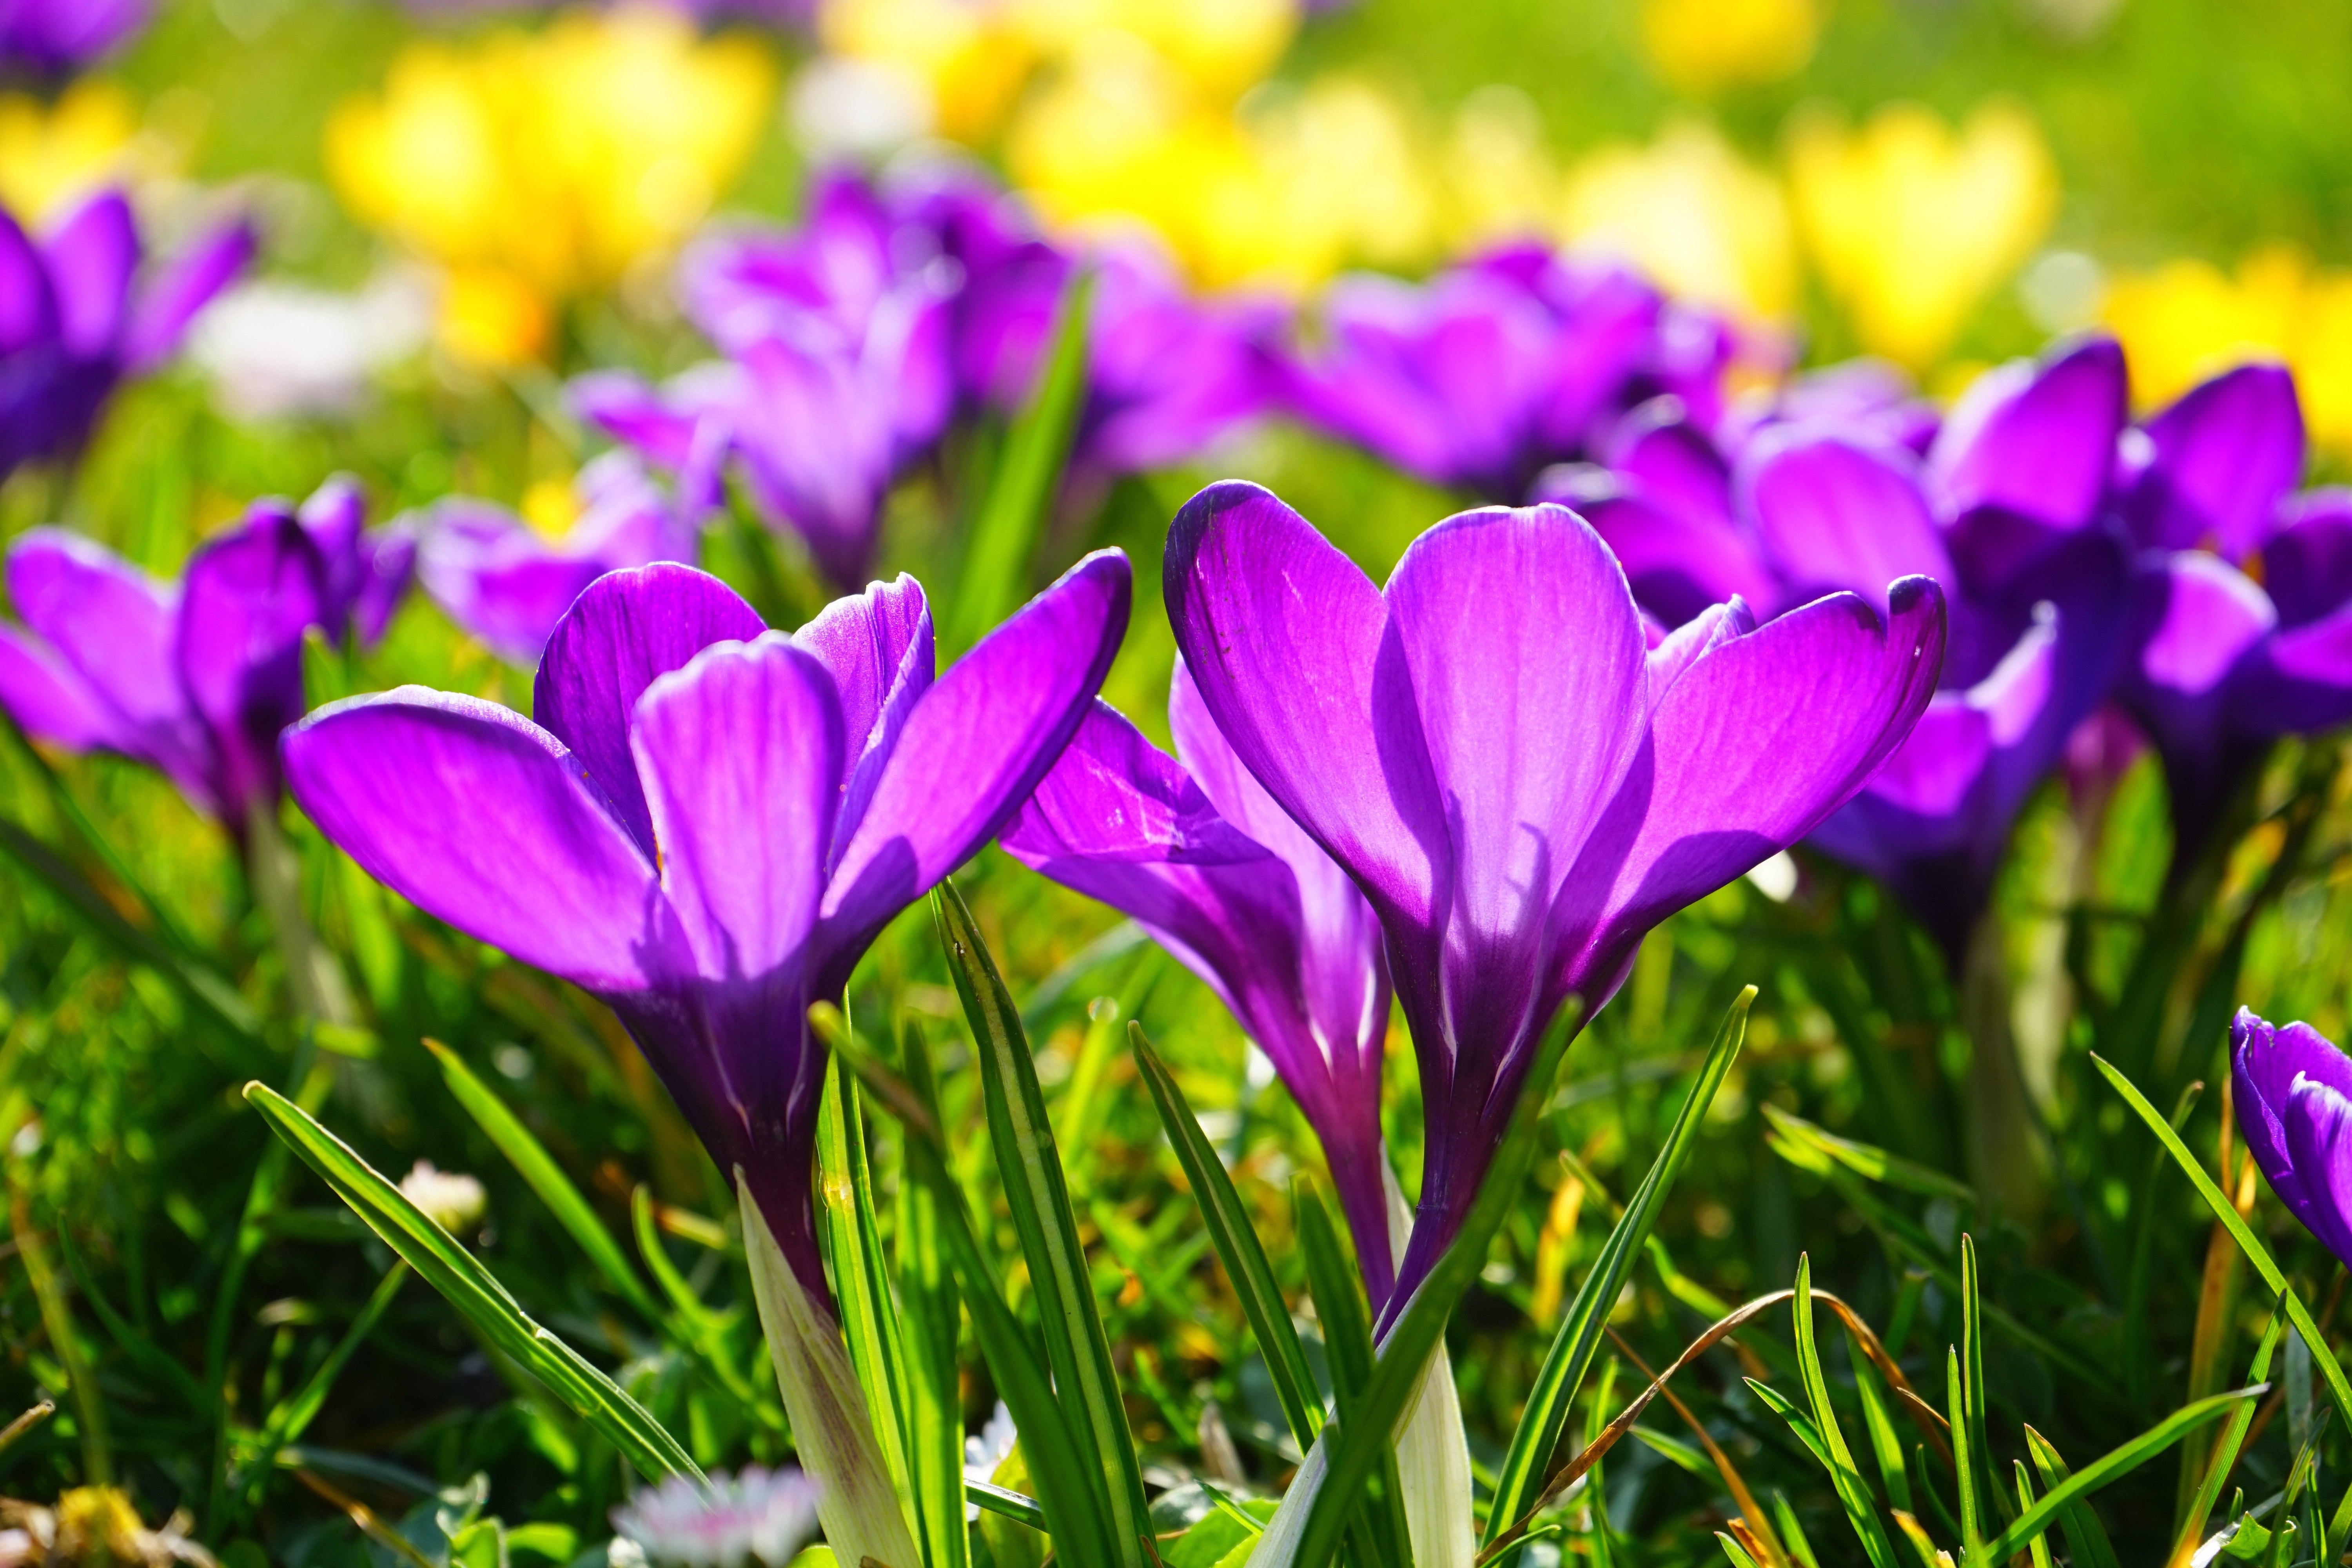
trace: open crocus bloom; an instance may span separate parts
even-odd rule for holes
[[[1055,766],[1003,835],[1003,848],[1035,870],[1130,915],[1216,993],[1269,1058],[1320,1140],[1354,1239],[1375,1310],[1385,1305],[1393,1279],[1379,1107],[1381,1055],[1391,1006],[1380,929],[1362,894],[1245,770],[1210,718],[1186,668],[1178,663],[1169,710],[1180,761],[1155,749],[1120,713],[1098,701]]]
[[[60,529],[37,529],[21,537],[7,552],[6,580],[23,627],[0,626],[0,702],[29,735],[72,750],[109,750],[154,766],[242,842],[252,811],[275,809],[278,785],[278,737],[303,710],[301,637],[314,625],[340,637],[348,627],[365,642],[378,636],[408,577],[409,551],[402,539],[362,531],[362,498],[349,481],[331,480],[300,507],[276,500],[257,502],[241,523],[200,545],[178,583],[160,583],[89,540]]]
[[[1558,506],[1474,511],[1445,520],[1409,547],[1384,590],[1271,493],[1230,482],[1205,489],[1179,514],[1169,540],[1164,590],[1177,641],[1219,731],[1267,792],[1353,879],[1381,921],[1390,968],[1419,1055],[1427,1138],[1420,1205],[1389,1317],[1452,1241],[1491,1162],[1542,1028],[1571,993],[1594,1008],[1616,990],[1649,928],[1801,837],[1874,774],[1927,707],[1944,653],[1943,596],[1932,582],[1907,578],[1889,591],[1887,616],[1854,595],[1834,595],[1759,626],[1738,601],[1715,608],[1651,650],[1622,569],[1584,520]]]
[[[2223,374],[2194,388],[2126,438],[2118,468],[2122,507],[2140,547],[2120,692],[2162,754],[2182,847],[2203,843],[2224,797],[2275,736],[2322,730],[2352,719],[2352,493],[2326,489],[2292,497],[2305,465],[2305,430],[2293,379],[2282,366],[2249,365]]]
[[[110,191],[89,199],[37,243],[4,211],[0,211],[0,478],[28,461],[70,458],[80,451],[118,383],[153,368],[175,351],[196,312],[247,264],[256,242],[250,227],[239,222],[214,231],[164,267],[146,268],[136,222],[122,194]]]
[[[550,640],[537,677],[532,721],[487,701],[414,688],[333,703],[285,737],[286,772],[299,804],[362,867],[426,911],[597,994],[617,1012],[720,1167],[736,1172],[769,1340],[803,1458],[825,1488],[819,1510],[840,1558],[906,1564],[916,1558],[842,1347],[816,1240],[811,1177],[825,1053],[806,1021],[814,1001],[840,1001],[852,969],[886,922],[980,847],[1027,795],[1081,721],[1124,633],[1131,588],[1125,557],[1107,551],[1087,558],[935,680],[931,621],[921,587],[907,576],[835,603],[795,635],[772,632],[721,582],[690,568],[660,563],[606,575],[578,598]]]
[[[555,626],[583,590],[608,572],[665,561],[692,563],[698,545],[697,528],[648,477],[632,454],[614,451],[583,468],[573,486],[580,514],[561,538],[548,538],[509,510],[491,502],[458,497],[441,501],[407,521],[417,540],[417,576],[425,592],[463,628],[510,661],[535,663]]]
[[[2281,1202],[2338,1258],[2352,1268],[2352,1059],[2305,1023],[2274,1026],[2242,1006],[2231,1031],[2233,1092],[2239,1125],[2255,1162]]]

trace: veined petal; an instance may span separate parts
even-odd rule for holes
[[[770,632],[751,643],[715,643],[682,668],[655,679],[636,703],[630,741],[656,837],[662,885],[703,978],[745,981],[800,963],[815,919],[836,803],[844,745],[840,706],[824,665],[782,634]]]
[[[874,583],[862,594],[838,598],[793,636],[795,643],[816,658],[829,672],[839,698],[845,740],[843,799],[825,858],[829,865],[856,830],[910,712],[933,683],[936,665],[933,626],[923,588],[912,576],[902,574],[891,584]]]
[[[373,876],[428,912],[522,961],[602,993],[640,990],[666,973],[660,899],[653,866],[578,760],[550,733],[509,710],[474,699],[412,687],[330,704],[287,732],[282,746],[287,779],[296,800],[323,832]]]
[[[1230,480],[1203,489],[1178,514],[1169,535],[1163,578],[1167,607],[1181,653],[1215,723],[1248,771],[1356,879],[1377,907],[1425,928],[1434,920],[1445,819],[1408,689],[1375,698],[1375,673],[1387,627],[1386,607],[1368,577],[1296,512],[1261,487]]]
[[[2229,371],[2196,386],[2145,426],[2152,457],[2126,506],[2137,535],[2144,543],[2172,549],[2212,548],[2232,562],[2262,545],[2277,525],[2279,506],[2301,478],[2305,458],[2305,428],[2293,377],[2284,366],[2253,364]]]
[[[1826,591],[1849,590],[1881,603],[1889,584],[1907,575],[1924,575],[1949,587],[1955,581],[1951,562],[1908,455],[1860,446],[1837,437],[1793,433],[1761,437],[1743,462],[1737,484],[1740,506],[1788,588],[1786,602],[1801,604]]]
[[[2305,1191],[2306,1206],[2299,1217],[2340,1260],[2352,1259],[2352,1098],[2317,1079],[2299,1075],[2289,1091],[2283,1119],[2288,1153]]]
[[[535,682],[534,713],[549,733],[576,754],[646,857],[654,855],[656,839],[629,742],[630,727],[638,699],[656,678],[683,667],[706,647],[719,641],[751,642],[767,629],[756,613],[719,580],[692,568],[668,563],[607,574],[581,593],[547,643]]]
[[[979,849],[1035,787],[1087,713],[1125,633],[1131,596],[1130,573],[1124,554],[1106,550],[1091,554],[980,641],[917,701],[882,769],[860,823],[832,867],[823,910],[832,952],[854,958],[887,920]]]
[[[67,348],[78,355],[96,357],[114,351],[124,327],[131,282],[140,259],[140,239],[127,201],[119,191],[104,191],[72,213],[43,245],[48,276],[55,292],[59,333]]]

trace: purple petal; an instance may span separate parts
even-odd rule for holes
[[[0,355],[15,354],[54,335],[57,331],[57,305],[44,261],[37,247],[13,216],[0,209]]]
[[[215,795],[234,824],[256,803],[274,800],[278,783],[278,735],[304,713],[302,641],[306,628],[321,624],[327,587],[324,568],[311,542],[289,510],[264,502],[238,528],[210,540],[191,557],[183,584],[177,658],[189,700],[211,731],[219,769]]]
[[[2327,616],[2352,601],[2352,489],[2328,487],[2294,499],[2282,509],[2283,526],[2262,549],[2262,577],[2284,626],[2298,626]]]
[[[914,706],[933,685],[936,659],[932,624],[921,584],[903,573],[893,584],[872,584],[864,594],[836,600],[793,635],[793,641],[816,658],[829,672],[839,697],[845,743],[843,797],[824,861],[833,864],[856,830]]]
[[[2275,634],[2261,651],[2242,689],[2231,692],[2237,731],[2251,737],[2316,732],[2352,721],[2352,605],[2347,605],[2323,619]]]
[[[1790,584],[1782,603],[1802,603],[1826,591],[1851,590],[1884,605],[1888,585],[1903,576],[1921,575],[1947,584],[1954,582],[1951,563],[1908,458],[1895,451],[1861,447],[1837,437],[1789,432],[1769,434],[1749,449],[1737,479],[1740,508],[1780,576]]]
[[[2288,1157],[2300,1180],[2306,1203],[2298,1216],[2339,1259],[2352,1266],[2352,1099],[2331,1085],[2314,1077],[2300,1076],[2289,1091],[2283,1117]]]
[[[1769,606],[1779,603],[1782,590],[1762,560],[1754,539],[1727,515],[1713,519],[1653,506],[1642,491],[1630,496],[1591,502],[1580,510],[1618,559],[1638,602],[1673,626],[1686,623],[1710,606],[1736,597]]]
[[[128,203],[120,192],[109,191],[93,197],[69,216],[44,244],[47,268],[56,297],[59,334],[69,351],[92,358],[115,351],[124,329],[132,279],[141,258],[140,241]]]
[[[286,777],[297,801],[325,835],[373,876],[423,910],[522,961],[602,994],[639,990],[668,972],[661,955],[664,916],[653,867],[577,761],[553,736],[509,710],[475,699],[412,688],[330,704],[289,731],[282,745]]]
[[[2213,692],[2249,652],[2273,630],[2279,617],[2261,587],[2220,559],[2200,552],[2179,552],[2143,566],[2155,574],[2160,614],[2137,640],[2137,684],[2180,698],[2204,697]]]
[[[0,706],[30,736],[77,751],[106,748],[132,754],[138,746],[137,735],[97,694],[69,664],[39,642],[10,627],[0,625]]]
[[[572,751],[646,857],[654,856],[656,839],[630,747],[629,731],[639,698],[656,678],[685,666],[705,647],[720,641],[752,642],[767,629],[756,613],[719,580],[689,567],[660,563],[608,574],[581,593],[549,640],[534,684],[534,714],[551,735]]]
[[[566,395],[578,415],[645,455],[658,466],[675,471],[687,468],[694,453],[700,416],[695,412],[670,405],[656,390],[640,379],[625,372],[600,372],[583,375],[571,382]]]
[[[2237,1123],[2259,1168],[2283,1203],[2308,1226],[2313,1194],[2291,1160],[2286,1140],[2285,1121],[2291,1092],[2298,1079],[2308,1079],[2352,1098],[2352,1060],[2305,1023],[2274,1026],[2242,1006],[2232,1022],[2230,1044]]]
[[[978,850],[1035,787],[1087,712],[1126,630],[1131,595],[1131,575],[1123,553],[1105,550],[1090,555],[984,637],[922,695],[905,722],[859,824],[830,870],[824,911],[835,963],[851,963],[886,921]]]
[[[2013,520],[2055,531],[2070,531],[2089,521],[2102,500],[2126,407],[2126,377],[2123,353],[2114,340],[2099,338],[2082,342],[2044,363],[2018,360],[1975,380],[1948,416],[1927,459],[1928,485],[1944,517],[1958,521],[1979,510],[1997,511]]]
[[[1425,928],[1434,917],[1445,817],[1409,694],[1391,691],[1375,700],[1375,673],[1387,627],[1386,607],[1368,577],[1292,510],[1261,487],[1232,480],[1204,489],[1179,512],[1169,535],[1163,574],[1166,605],[1179,649],[1215,723],[1245,767],[1364,889],[1378,909]]]
[[[2147,423],[2148,461],[2126,505],[2136,533],[2144,543],[2175,549],[2211,548],[2233,562],[2261,546],[2276,526],[2278,507],[2301,478],[2305,457],[2304,424],[2292,375],[2282,366],[2256,364],[2231,370],[2195,387]]]
[[[1606,460],[1610,469],[1633,480],[1642,499],[1656,509],[1693,521],[1728,523],[1732,514],[1730,475],[1716,445],[1684,416],[1679,398],[1655,398],[1629,415],[1612,435]]]
[[[755,641],[714,643],[684,668],[654,679],[636,704],[630,742],[657,845],[662,884],[700,976],[710,981],[743,981],[799,965],[816,915],[841,775],[844,743],[840,706],[824,666],[782,634],[767,633]]]
[[[195,315],[248,265],[257,247],[257,234],[249,223],[240,220],[214,230],[160,270],[143,286],[132,309],[124,347],[127,366],[134,371],[151,368],[175,352]]]
[[[7,583],[11,598],[28,628],[51,647],[91,690],[133,731],[151,732],[182,730],[189,720],[188,698],[179,680],[175,653],[178,634],[176,593],[84,537],[58,529],[41,528],[24,534],[7,552]]]

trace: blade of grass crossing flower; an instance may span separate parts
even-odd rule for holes
[[[2060,1511],[2057,1523],[2067,1544],[2068,1557],[2080,1568],[2121,1568],[2104,1527],[2093,1510],[2078,1501],[2070,1501]],[[2029,1424],[2022,1427],[2029,1454],[2045,1489],[2054,1489],[2064,1484],[2072,1473],[2053,1446]]]
[[[2211,1451],[2196,1490],[2177,1528],[2171,1563],[2184,1566],[2194,1554],[2206,1531],[2206,1526],[2236,1460],[2256,1410],[2250,1402],[2232,1410],[2220,1437]],[[2271,1363],[2285,1325],[2284,1310],[2275,1305],[2248,1372],[2247,1384],[2267,1382]]]
[[[1370,1382],[1377,1361],[1360,1277],[1344,1254],[1337,1227],[1318,1192],[1303,1177],[1293,1183],[1294,1208],[1309,1293],[1321,1328],[1339,1420],[1352,1419]],[[1383,1458],[1374,1488],[1369,1488],[1362,1521],[1374,1563],[1397,1565],[1410,1562],[1410,1532],[1403,1511],[1402,1484],[1393,1447]]]
[[[1834,1415],[1815,1343],[1811,1307],[1809,1256],[1801,1256],[1796,1279],[1792,1315],[1801,1378],[1827,1455],[1832,1484],[1874,1568],[1897,1568],[1893,1545],[1877,1516],[1874,1502],[1862,1479]]]
[[[887,1262],[871,1197],[872,1185],[856,1079],[845,1063],[836,1055],[828,1066],[817,1126],[818,1202],[845,1341],[859,1385],[864,1391],[892,1482],[903,1504],[912,1508],[913,1497],[906,1442],[904,1361],[895,1308],[889,1293]]]
[[[656,1481],[674,1474],[704,1479],[684,1447],[641,1406],[559,1337],[532,1321],[486,1268],[386,1179],[290,1100],[257,1082],[246,1089],[246,1097],[276,1131],[395,1253],[446,1298],[498,1350],[537,1378],[621,1453],[646,1479]]]
[[[1325,1435],[1331,1457],[1325,1481],[1310,1510],[1294,1561],[1301,1568],[1324,1568],[1334,1559],[1347,1517],[1384,1454],[1391,1448],[1432,1353],[1436,1350],[1454,1307],[1484,1267],[1492,1237],[1518,1202],[1535,1152],[1537,1131],[1562,1057],[1584,1018],[1581,998],[1570,995],[1540,1037],[1534,1060],[1486,1177],[1454,1240],[1415,1291],[1386,1335],[1359,1420],[1340,1425],[1336,1444]]]
[[[1168,1069],[1151,1047],[1139,1022],[1129,1022],[1127,1032],[1139,1069],[1192,1190],[1208,1232],[1265,1361],[1285,1420],[1302,1451],[1311,1446],[1323,1423],[1315,1383],[1270,1265],[1228,1173]]]
[[[2066,1506],[2154,1458],[2191,1431],[2227,1414],[2232,1405],[2260,1397],[2268,1385],[2257,1384],[2193,1402],[2059,1483],[1989,1543],[1982,1555],[1993,1563],[2004,1562],[2059,1520]]]
[[[1070,448],[1085,393],[1092,278],[1083,269],[1073,276],[1064,293],[1041,378],[1002,443],[983,502],[971,530],[956,601],[956,646],[970,647],[1026,596],[1026,574]]]
[[[2094,1053],[2090,1060],[2159,1141],[2224,1227],[2242,1248],[2268,1289],[2284,1300],[2290,1322],[2315,1350],[2327,1342],[2304,1303],[2294,1293],[2270,1254],[2171,1126],[2127,1078],[2109,1063]],[[2313,1361],[2326,1379],[2339,1415],[2352,1422],[2352,1384],[2334,1354],[2315,1353]]]
[[[968,1484],[962,1471],[964,1431],[957,1357],[961,1306],[943,1246],[939,1197],[928,1183],[901,1180],[897,1208],[897,1265],[903,1328],[908,1459],[919,1527],[918,1539],[929,1568],[969,1568],[970,1539],[964,1513]],[[936,1102],[928,1048],[911,1019],[902,1026],[900,1059],[908,1082],[925,1105]],[[920,1135],[910,1130],[904,1134],[910,1142]],[[1043,1515],[1027,1521],[1043,1527]]]
[[[568,1176],[509,1108],[447,1047],[429,1037],[423,1042],[438,1063],[450,1091],[614,1288],[649,1322],[660,1323],[665,1314],[616,1241]]]
[[[1027,1040],[1013,1001],[953,881],[943,879],[931,896],[935,918],[979,1058],[986,1114],[1003,1190],[1038,1298],[1038,1311],[1055,1389],[1079,1411],[1097,1476],[1103,1516],[1113,1538],[1114,1563],[1144,1568],[1150,1530],[1141,1476],[1070,1199]]]
[[[1661,1150],[1599,1254],[1566,1313],[1535,1382],[1495,1482],[1495,1495],[1482,1544],[1490,1545],[1532,1506],[1540,1490],[1580,1386],[1597,1352],[1607,1324],[1665,1198],[1687,1160],[1706,1113],[1740,1048],[1756,988],[1748,985],[1733,1001]]]

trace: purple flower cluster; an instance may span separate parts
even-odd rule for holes
[[[362,495],[349,480],[331,480],[299,508],[277,500],[257,503],[238,525],[203,542],[177,583],[158,582],[91,541],[58,529],[37,529],[16,540],[6,555],[5,584],[23,626],[0,626],[0,705],[29,736],[72,749],[110,751],[153,765],[241,841],[252,810],[274,806],[279,787],[278,733],[303,714],[302,637],[312,626],[373,643],[405,587],[414,547],[398,533],[364,531]]]
[[[0,73],[17,71],[45,77],[59,75],[87,66],[145,25],[150,10],[149,0],[0,0]]]
[[[1256,344],[1279,318],[1269,305],[1195,300],[1154,254],[1124,249],[1081,257],[1046,241],[1021,205],[970,170],[929,168],[877,183],[843,173],[821,179],[799,229],[738,233],[705,240],[680,268],[687,314],[723,354],[657,387],[622,373],[593,374],[574,384],[574,398],[586,416],[674,475],[689,506],[715,505],[731,463],[765,521],[798,532],[824,575],[843,588],[863,580],[872,563],[883,503],[893,482],[927,458],[958,416],[1014,407],[1032,386],[1074,276],[1083,267],[1096,274],[1088,325],[1087,387],[1067,481],[1076,488],[1190,456],[1264,405],[1265,378]]]
[[[115,387],[126,377],[151,370],[175,351],[195,313],[244,268],[256,244],[251,227],[238,221],[211,232],[167,264],[150,263],[127,200],[110,191],[89,200],[37,241],[0,209],[0,479],[29,461],[68,460],[80,453]],[[0,31],[7,26],[5,0],[0,0]]]

